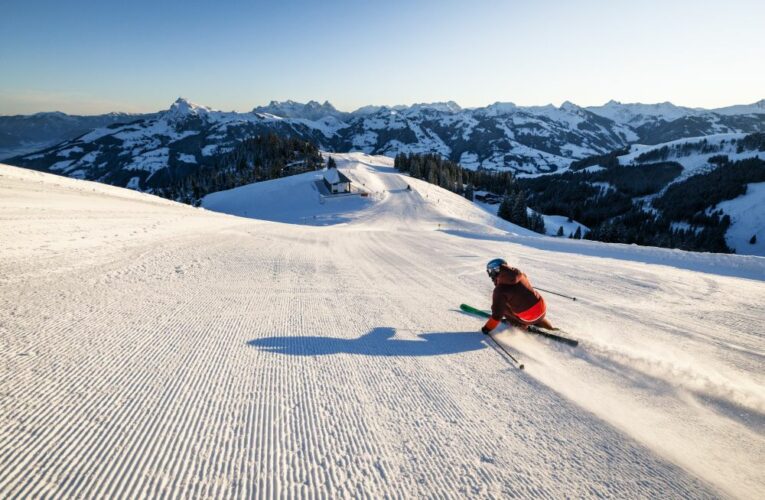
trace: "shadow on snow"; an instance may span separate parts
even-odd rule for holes
[[[466,332],[431,333],[419,334],[411,339],[394,338],[396,330],[390,327],[379,327],[362,336],[354,339],[312,336],[292,336],[270,337],[251,340],[248,344],[263,351],[296,356],[307,356],[328,355],[344,353],[371,356],[395,356],[406,357],[446,355],[483,349],[487,347],[484,336],[474,331]]]

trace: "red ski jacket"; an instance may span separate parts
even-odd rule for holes
[[[492,314],[485,326],[489,331],[496,327],[503,317],[512,318],[527,323],[532,323],[544,317],[546,310],[545,303],[537,291],[533,288],[525,274],[516,268],[503,265],[498,275],[494,281],[495,285],[491,308]]]

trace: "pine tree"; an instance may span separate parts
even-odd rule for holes
[[[581,239],[582,237],[582,235],[581,226],[577,226],[577,228],[575,232],[574,233],[573,238],[577,239]]]
[[[417,161],[412,161],[410,167],[410,175],[415,178],[421,179],[422,178],[422,174],[419,160],[415,160]]]
[[[756,244],[757,240],[756,234],[754,235],[753,235],[749,241],[749,244],[753,244],[752,245]]]
[[[474,200],[474,189],[472,184],[468,184],[465,190],[464,195],[467,200],[472,201]]]
[[[563,226],[560,226],[557,232],[556,236],[561,237],[564,235],[564,231]]]
[[[398,153],[394,160],[394,167],[400,171],[405,172],[409,172],[410,165],[407,160],[407,156],[403,153]]]
[[[437,182],[438,182],[436,173],[435,168],[430,168],[428,172],[428,182],[432,184],[437,184]]]
[[[512,208],[512,222],[523,227],[528,227],[529,225],[527,210],[524,193],[521,191],[515,196],[515,201]]]
[[[439,187],[449,190],[451,190],[453,184],[451,180],[449,170],[441,168],[439,172],[439,184],[438,182]]]
[[[334,158],[330,156],[328,160],[327,167],[328,168],[337,168],[336,162],[335,162]]]
[[[510,195],[505,195],[499,207],[498,212],[499,217],[510,222],[513,222],[513,200]]]
[[[545,226],[544,219],[541,214],[537,213],[533,213],[530,218],[530,222],[529,227],[532,230],[541,234],[545,234]]]

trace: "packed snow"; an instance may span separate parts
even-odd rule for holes
[[[339,169],[370,194],[320,199],[315,173],[265,182],[207,196],[203,210],[132,191],[0,165],[0,396],[0,495],[4,497],[481,497],[758,498],[765,489],[765,341],[765,257],[693,253],[536,236],[504,222],[461,197],[395,172],[388,158],[335,154]],[[483,270],[486,261],[499,255],[524,270],[538,287],[575,296],[575,301],[545,292],[551,321],[581,342],[575,349],[508,328],[494,337],[527,367],[522,372],[479,330],[483,320],[459,312],[460,302],[487,309],[492,287]]]
[[[731,226],[726,234],[726,240],[729,246],[741,254],[759,255],[765,257],[765,183],[753,183],[747,185],[747,193],[737,198],[719,203],[716,207],[731,217]],[[754,236],[755,242],[751,241]]]

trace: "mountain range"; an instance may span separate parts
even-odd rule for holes
[[[653,104],[627,104],[611,101],[602,106],[582,107],[567,101],[560,106],[518,106],[512,103],[497,103],[481,108],[462,108],[453,101],[405,106],[367,106],[350,113],[336,110],[330,103],[273,102],[244,113],[219,111],[179,98],[165,111],[143,115],[112,114],[89,117],[68,116],[61,113],[42,113],[30,116],[0,117],[0,129],[6,150],[43,143],[47,146],[5,160],[11,164],[148,191],[175,181],[204,165],[211,166],[242,139],[260,134],[291,135],[313,142],[326,151],[355,151],[393,156],[399,153],[436,152],[471,169],[510,170],[521,176],[566,171],[571,161],[615,150],[634,143],[657,144],[684,138],[724,133],[745,133],[765,131],[765,99],[753,104],[714,109],[686,108],[667,103]]]
[[[115,124],[122,124],[156,117],[158,113],[144,114],[110,113],[101,115],[83,116],[71,115],[60,112],[42,112],[31,115],[0,116],[0,159],[28,153],[45,148],[76,137],[94,129]]]

